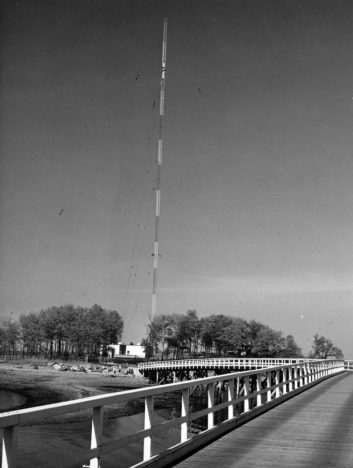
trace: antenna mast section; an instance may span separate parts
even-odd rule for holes
[[[162,58],[162,65],[160,87],[159,124],[158,147],[157,170],[156,193],[156,205],[155,228],[154,249],[153,258],[154,256],[153,275],[152,309],[151,320],[153,320],[156,314],[156,309],[157,303],[156,299],[157,293],[157,275],[159,255],[159,234],[160,212],[160,184],[161,174],[162,158],[163,142],[162,138],[163,120],[164,112],[165,90],[166,66],[167,36],[167,20],[165,17],[163,25],[163,35]]]

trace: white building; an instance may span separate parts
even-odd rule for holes
[[[136,345],[132,344],[125,344],[120,342],[117,344],[112,344],[108,346],[108,354],[111,358],[123,356],[129,358],[145,358],[145,347],[137,343]]]

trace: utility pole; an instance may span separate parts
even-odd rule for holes
[[[165,97],[166,62],[167,42],[167,20],[165,17],[163,25],[163,35],[162,58],[162,65],[160,87],[159,123],[158,147],[157,170],[156,193],[156,202],[155,225],[154,251],[153,255],[154,259],[153,270],[153,281],[152,304],[151,320],[153,320],[156,314],[157,308],[157,275],[159,255],[159,234],[160,212],[160,205],[161,191],[160,187],[163,145],[162,133],[163,127],[164,105]]]

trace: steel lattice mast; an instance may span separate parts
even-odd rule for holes
[[[153,280],[152,305],[151,321],[155,317],[157,305],[157,275],[159,256],[159,233],[161,188],[160,190],[162,158],[163,144],[162,134],[164,110],[165,92],[166,66],[167,36],[167,19],[164,19],[163,28],[162,64],[160,87],[159,123],[158,147],[157,170],[156,193],[156,204],[155,227],[154,249]]]

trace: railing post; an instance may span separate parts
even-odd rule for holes
[[[207,384],[207,392],[208,404],[208,408],[212,408],[212,410],[209,414],[208,412],[208,429],[212,429],[210,428],[214,427],[214,415],[213,411],[214,403],[214,386],[215,386],[214,382]]]
[[[308,383],[311,383],[313,379],[313,374],[312,376],[313,368],[311,364],[310,362],[308,365]]]
[[[294,389],[297,389],[298,387],[298,369],[297,365],[294,365],[293,371],[294,377]]]
[[[271,389],[272,381],[272,372],[270,371],[266,373],[267,389],[267,402],[271,401],[272,399],[272,393]]]
[[[250,407],[249,400],[249,378],[250,377],[246,376],[244,378],[244,398],[245,396],[244,403],[244,412],[245,412],[249,411]]]
[[[287,370],[286,368],[282,368],[282,394],[286,394],[287,392],[287,373],[286,375]]]
[[[181,412],[181,416],[184,417],[184,416],[188,416],[189,412],[189,388],[186,388],[182,390]],[[186,421],[182,423],[181,424],[181,442],[184,442],[188,440],[188,422]]]
[[[14,426],[4,427],[3,431],[2,454],[2,461],[1,468],[15,468],[15,458],[17,445],[18,425]]]
[[[234,398],[234,379],[232,379],[228,381],[228,402],[232,401]],[[228,406],[228,419],[232,419],[234,416],[234,405],[233,403]]]
[[[315,363],[312,366],[312,381],[314,381],[318,380],[319,376],[319,365]]]
[[[304,384],[304,377],[303,379],[304,372],[303,367],[304,369],[304,364],[301,364],[299,368],[299,385],[301,388]]]
[[[277,369],[275,375],[275,386],[276,384],[275,393],[275,398],[279,398],[280,394],[280,387],[279,389],[280,381],[280,373],[279,369]]]
[[[102,443],[103,416],[104,408],[103,406],[93,408],[92,422],[91,433],[91,449],[96,449],[101,447]],[[100,468],[100,456],[98,455],[97,457],[90,459],[90,468]]]
[[[288,367],[288,380],[289,392],[292,392],[293,388],[293,367]]]
[[[324,372],[322,371],[324,371],[322,363],[320,363],[319,366],[319,376],[321,379],[324,375]]]
[[[261,392],[261,374],[257,374],[256,379],[256,388],[257,392]],[[261,393],[257,393],[256,406],[261,406],[262,402],[262,395]]]
[[[144,425],[144,429],[149,429],[152,427],[153,405],[153,396],[150,396],[145,398],[145,402]],[[148,436],[144,438],[143,450],[143,461],[148,461],[151,457],[151,450],[152,446],[151,441],[151,436]]]

